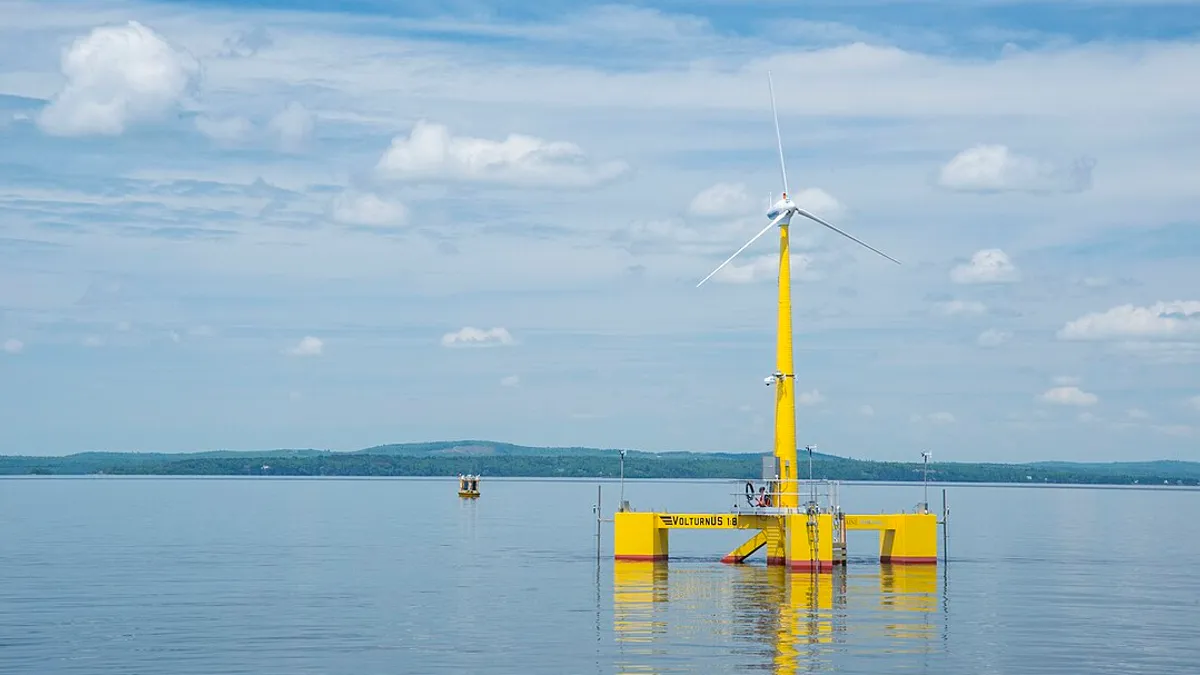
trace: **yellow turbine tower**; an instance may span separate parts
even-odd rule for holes
[[[774,445],[775,472],[778,477],[772,496],[772,505],[784,509],[796,509],[800,506],[797,475],[797,448],[793,330],[791,292],[789,228],[793,216],[798,215],[820,224],[848,238],[899,265],[897,260],[870,246],[795,204],[789,197],[785,161],[772,80],[768,71],[768,80],[778,147],[783,188],[782,198],[772,204],[766,215],[770,223],[696,285],[701,286],[762,236],[775,227],[779,228],[779,242],[776,371],[765,379],[767,384],[776,386]]]

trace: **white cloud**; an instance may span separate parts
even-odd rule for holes
[[[1008,342],[1013,337],[1011,332],[995,329],[988,329],[979,334],[977,338],[977,344],[982,347],[988,348],[992,348],[1000,346]]]
[[[396,137],[377,163],[377,169],[384,175],[396,178],[473,180],[512,184],[569,187],[587,187],[607,182],[626,172],[627,164],[617,161],[595,163],[590,161],[579,146],[568,142],[547,140],[522,134],[509,134],[503,141],[452,135],[446,126],[421,120],[417,122],[407,137]]]
[[[1019,272],[1009,259],[1006,253],[999,249],[984,249],[973,254],[970,262],[955,267],[950,274],[952,281],[959,284],[974,284],[1014,282],[1020,280]]]
[[[1087,158],[1078,159],[1068,166],[1060,166],[1035,158],[1021,155],[1013,152],[1003,145],[976,145],[961,152],[942,167],[937,181],[942,187],[952,190],[968,192],[999,192],[1014,191],[1040,193],[1059,192],[1080,192],[1091,187],[1094,160]]]
[[[294,356],[320,356],[323,352],[324,343],[321,339],[311,336],[306,336],[299,341],[296,345],[287,350],[287,353]]]
[[[797,405],[808,406],[818,405],[826,400],[824,396],[818,390],[814,389],[814,390],[797,393],[795,397]]]
[[[25,346],[23,342],[15,338],[11,338],[4,341],[4,343],[0,346],[5,353],[12,354],[18,354],[22,352]]]
[[[496,327],[486,330],[473,327],[465,327],[457,331],[444,334],[441,339],[441,344],[446,347],[471,346],[512,345],[515,341],[507,329],[502,327]]]
[[[1099,397],[1094,394],[1083,391],[1077,387],[1073,386],[1060,386],[1048,390],[1040,395],[1039,397],[1043,402],[1060,405],[1087,406],[1093,405],[1099,401]]]
[[[985,305],[977,301],[955,300],[939,303],[936,307],[939,312],[947,316],[966,316],[981,315],[988,311]]]
[[[268,124],[268,129],[276,136],[281,148],[288,152],[299,152],[311,136],[314,128],[314,121],[313,116],[303,104],[293,101],[271,119]]]
[[[515,375],[511,375],[505,377],[501,379],[500,384],[505,387],[518,387],[520,384],[520,380],[519,376]]]
[[[305,44],[293,46],[297,38],[282,26],[273,30],[272,56],[290,51],[300,58],[274,64],[276,77],[284,83],[311,86],[314,80],[354,101],[386,79],[404,82],[403,92],[394,87],[378,96],[393,106],[379,105],[372,113],[394,115],[395,103],[419,95],[455,106],[524,103],[536,107],[654,110],[674,119],[682,111],[747,111],[762,117],[765,69],[772,69],[778,82],[805,82],[805,87],[775,87],[781,116],[853,114],[964,119],[970,117],[1053,116],[1064,119],[1188,115],[1200,109],[1200,97],[1189,91],[1165,91],[1162,82],[1200,62],[1200,51],[1191,41],[1130,39],[1100,43],[1077,43],[1002,54],[997,58],[963,58],[956,54],[921,53],[887,45],[856,43],[816,49],[804,44],[784,53],[766,37],[724,40],[708,46],[715,51],[673,51],[676,61],[653,68],[601,68],[592,64],[514,62],[503,48],[456,43],[453,48],[423,54],[410,43],[345,29],[343,36],[311,31],[302,34]],[[480,28],[495,34],[492,23],[460,21],[439,28],[461,34]],[[254,70],[239,62],[241,85],[249,91],[263,87]],[[562,24],[550,27],[577,43],[590,26],[562,32]],[[332,18],[321,26],[333,34],[348,23]],[[521,27],[545,33],[545,24]]]
[[[1131,408],[1126,411],[1126,414],[1129,419],[1140,420],[1145,420],[1150,418],[1150,414],[1144,410],[1136,408]]]
[[[1129,338],[1167,338],[1193,334],[1200,335],[1200,301],[1178,301],[1160,301],[1150,306],[1140,307],[1129,304],[1114,307],[1104,312],[1090,313],[1068,323],[1056,333],[1061,340],[1095,340]]]
[[[806,188],[791,196],[792,201],[798,206],[820,217],[830,220],[839,218],[845,211],[843,204],[825,190],[818,188]]]
[[[1081,378],[1074,376],[1055,376],[1052,381],[1057,385],[1063,386],[1072,385],[1076,385],[1081,382]]]
[[[688,210],[692,215],[704,217],[726,217],[744,215],[751,209],[752,205],[744,184],[740,183],[717,183],[702,191],[695,196],[689,205]]]
[[[383,199],[373,193],[348,190],[337,195],[333,200],[331,206],[331,217],[337,222],[350,225],[371,226],[384,226],[405,224],[408,216],[408,209],[398,201]]]
[[[83,339],[82,344],[87,347],[99,347],[105,345],[103,340],[100,336],[92,335]]]
[[[97,27],[88,34],[75,40],[63,54],[61,66],[66,83],[41,112],[37,120],[39,126],[46,134],[66,136],[95,134],[102,135],[121,135],[130,124],[157,119],[172,109],[186,94],[200,67],[191,55],[173,47],[152,30],[133,20],[124,25]]]
[[[1195,411],[1200,412],[1200,395],[1195,396],[1191,397],[1187,400],[1188,405]]]
[[[222,145],[233,145],[245,141],[253,132],[253,125],[246,117],[237,116],[221,118],[200,115],[195,118],[194,125],[204,135]]]
[[[653,68],[605,68],[567,63],[529,64],[507,58],[503,48],[457,43],[454,49],[414,50],[413,44],[387,35],[364,35],[355,22],[331,13],[322,15],[320,30],[297,30],[273,17],[271,56],[279,60],[237,59],[226,65],[231,92],[261,95],[266,74],[278,85],[319,87],[378,116],[394,115],[398,105],[419,96],[460,107],[521,103],[539,107],[598,107],[666,111],[671,118],[682,112],[738,110],[762,115],[762,72],[771,67],[779,82],[805,82],[805,87],[776,87],[781,115],[884,115],[892,117],[989,118],[1052,116],[1066,120],[1187,116],[1200,110],[1200,95],[1163,86],[1177,69],[1185,73],[1200,60],[1200,48],[1186,40],[1139,40],[1127,35],[1108,43],[1047,44],[1041,49],[1006,51],[997,58],[965,58],[860,42],[821,48],[799,43],[793,51],[781,52],[764,36],[715,39],[701,43],[666,40],[676,61]],[[445,34],[521,35],[542,42],[597,40],[591,18],[583,11],[565,23],[497,26],[495,21],[452,20],[435,27]],[[622,26],[617,32],[604,32],[605,45],[618,59],[628,50],[646,44],[628,37],[648,30],[645,26]],[[204,36],[210,53],[230,31],[218,28],[220,36]],[[404,82],[403,90],[379,85],[388,80]],[[664,15],[668,24],[696,18]],[[412,26],[402,20],[391,20],[388,27]],[[614,50],[612,40],[629,40]]]
[[[859,414],[867,417],[874,416],[875,412],[874,408],[871,405],[865,404],[859,407]]]
[[[273,139],[274,144],[282,151],[293,153],[301,152],[314,131],[314,116],[303,104],[293,101],[267,120],[264,128],[265,134],[248,118],[240,115],[220,116],[205,114],[198,115],[193,121],[197,130],[221,146],[228,147],[246,143],[253,140]]]

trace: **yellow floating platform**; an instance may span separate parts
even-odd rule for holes
[[[928,512],[879,514],[846,514],[838,512],[809,512],[779,509],[780,513],[666,513],[623,511],[614,514],[614,557],[618,560],[655,562],[668,560],[669,554],[669,530],[674,529],[737,529],[758,530],[751,538],[721,559],[724,563],[741,563],[760,549],[764,549],[768,566],[780,565],[796,571],[831,572],[835,564],[845,564],[845,533],[850,530],[874,530],[879,532],[879,561],[886,564],[937,564],[937,515]]]

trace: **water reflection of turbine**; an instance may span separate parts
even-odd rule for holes
[[[831,574],[782,574],[783,595],[778,612],[779,616],[774,663],[774,672],[781,675],[803,672],[815,672],[833,670],[831,658],[834,644],[841,641],[837,636],[846,632],[844,612],[840,611],[845,605],[845,573],[840,569]]]
[[[665,647],[651,647],[655,643],[665,643],[668,630],[678,639],[689,632],[705,633],[714,637],[726,635],[737,645],[737,653],[755,656],[762,665],[773,664],[776,673],[810,672],[831,669],[830,652],[838,633],[844,633],[845,575],[839,571],[832,574],[796,574],[781,567],[737,566],[716,574],[703,570],[673,570],[668,580],[668,565],[658,562],[616,561],[614,580],[614,628],[616,642],[628,646],[620,651],[634,663],[623,663],[621,672],[652,672],[649,660],[669,654]],[[668,599],[678,607],[693,605],[706,606],[715,602],[719,618],[715,624],[698,616],[695,624],[673,624],[667,620]],[[797,670],[802,645],[807,666]],[[672,613],[672,617],[685,617],[685,613]]]
[[[831,574],[804,574],[791,572],[779,566],[757,567],[735,567],[738,574],[734,582],[735,608],[733,617],[735,639],[764,648],[760,653],[764,663],[772,663],[774,673],[812,672],[832,669],[831,657],[837,643],[844,641],[839,635],[846,633],[845,610],[846,578],[842,570],[837,569]]]
[[[886,565],[875,574],[853,575],[857,583],[850,585],[845,568],[838,568],[831,574],[799,574],[777,566],[736,566],[725,575],[675,569],[668,580],[668,565],[660,562],[616,561],[614,571],[614,631],[622,656],[628,659],[619,672],[655,672],[651,662],[671,655],[668,646],[689,633],[705,633],[718,641],[724,636],[734,644],[736,653],[753,660],[752,669],[770,668],[779,675],[834,670],[837,656],[860,648],[870,651],[873,642],[883,637],[888,653],[930,653],[933,643],[932,615],[939,610],[936,569],[928,566]],[[688,607],[709,607],[715,601],[719,606],[715,625],[711,615],[689,617]],[[850,617],[861,617],[862,624],[849,631]],[[668,614],[668,599],[676,608]],[[885,613],[881,618],[872,608]]]
[[[733,576],[731,588],[734,599],[730,614],[731,624],[731,636],[733,640],[759,649],[759,654],[765,662],[774,656],[774,639],[780,624],[779,611],[786,601],[786,576],[788,572],[781,566],[759,566],[739,565],[728,569]]]

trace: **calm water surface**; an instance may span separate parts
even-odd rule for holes
[[[595,482],[485,480],[477,503],[457,499],[455,480],[21,478],[0,480],[0,673],[257,673],[746,673],[1200,673],[1200,493],[1193,491],[950,486],[950,562],[936,568],[882,567],[875,558],[876,534],[851,532],[847,572],[814,578],[754,565],[727,566],[714,562],[740,541],[736,531],[673,531],[669,566],[612,562],[610,523],[604,524],[601,561],[596,560]],[[729,508],[735,484],[628,482],[625,495],[640,510],[708,511]],[[921,486],[843,486],[842,504],[849,511],[911,509],[921,498]],[[606,515],[617,502],[618,486],[608,482],[603,491]],[[929,498],[940,506],[940,487]]]

